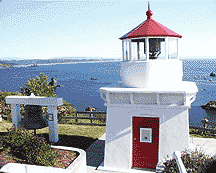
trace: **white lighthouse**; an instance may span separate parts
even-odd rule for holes
[[[107,109],[106,134],[104,161],[98,169],[107,170],[111,170],[129,171],[135,168],[151,168],[155,169],[159,161],[168,156],[172,157],[174,151],[182,151],[189,148],[189,117],[188,110],[191,104],[195,100],[198,90],[196,84],[193,82],[182,81],[183,72],[182,71],[182,62],[178,56],[178,39],[183,37],[152,19],[152,12],[148,5],[147,20],[120,38],[122,41],[121,79],[124,87],[104,87],[100,88],[101,96],[106,103]]]

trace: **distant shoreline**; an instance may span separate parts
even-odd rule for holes
[[[12,60],[7,60],[7,62],[12,62],[12,64],[8,63],[8,64],[9,65],[5,66],[6,63],[2,64],[1,62],[0,65],[0,69],[9,69],[15,67],[27,67],[31,66],[34,67],[34,65],[42,66],[43,65],[50,65],[65,64],[69,64],[86,63],[95,63],[112,62],[117,62],[121,60],[119,59],[106,59],[100,60],[96,59],[92,60],[84,59],[75,60],[75,59],[69,61],[68,59],[62,60],[60,61],[60,60],[56,59],[58,60],[38,60],[39,61],[33,60],[22,60],[18,61]],[[19,64],[14,64],[15,62]]]
[[[123,60],[121,58],[115,59],[76,59],[68,59],[64,58],[66,59],[36,59],[18,60],[0,60],[0,69],[9,69],[13,67],[25,67],[34,66],[35,64],[39,66],[44,65],[50,65],[65,64],[69,64],[86,63],[95,63],[112,62],[119,62]],[[185,61],[202,60],[216,60],[216,59],[181,59],[180,60]]]

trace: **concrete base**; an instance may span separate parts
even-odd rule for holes
[[[190,137],[190,141],[192,146],[193,147],[189,148],[194,150],[197,149],[198,151],[210,156],[211,157],[215,158],[216,160],[216,139],[212,138],[197,138],[193,137],[195,138]]]

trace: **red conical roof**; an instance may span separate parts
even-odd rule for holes
[[[147,20],[142,23],[126,34],[121,37],[120,39],[132,38],[145,37],[177,37],[181,38],[182,36],[169,29],[161,24],[152,19],[151,18],[151,17],[153,14],[151,10],[150,11],[150,6],[148,3],[148,11],[146,12],[147,18]]]

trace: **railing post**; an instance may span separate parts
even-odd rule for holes
[[[156,101],[159,106],[160,104],[160,94],[159,93],[155,93],[157,94],[157,99],[156,100],[158,101]]]
[[[92,122],[92,114],[90,113],[89,112],[90,118],[91,124]]]
[[[177,163],[180,173],[187,173],[187,172],[181,158],[181,153],[178,151],[174,151],[174,153],[173,154],[176,159]]]
[[[208,119],[206,118],[205,117],[202,121],[202,122],[204,126],[204,130],[205,128],[204,133],[205,134],[206,134],[208,126]]]
[[[78,113],[76,111],[76,124],[78,124]]]
[[[205,135],[206,133],[206,123],[204,121],[204,130],[205,128],[204,133]]]

